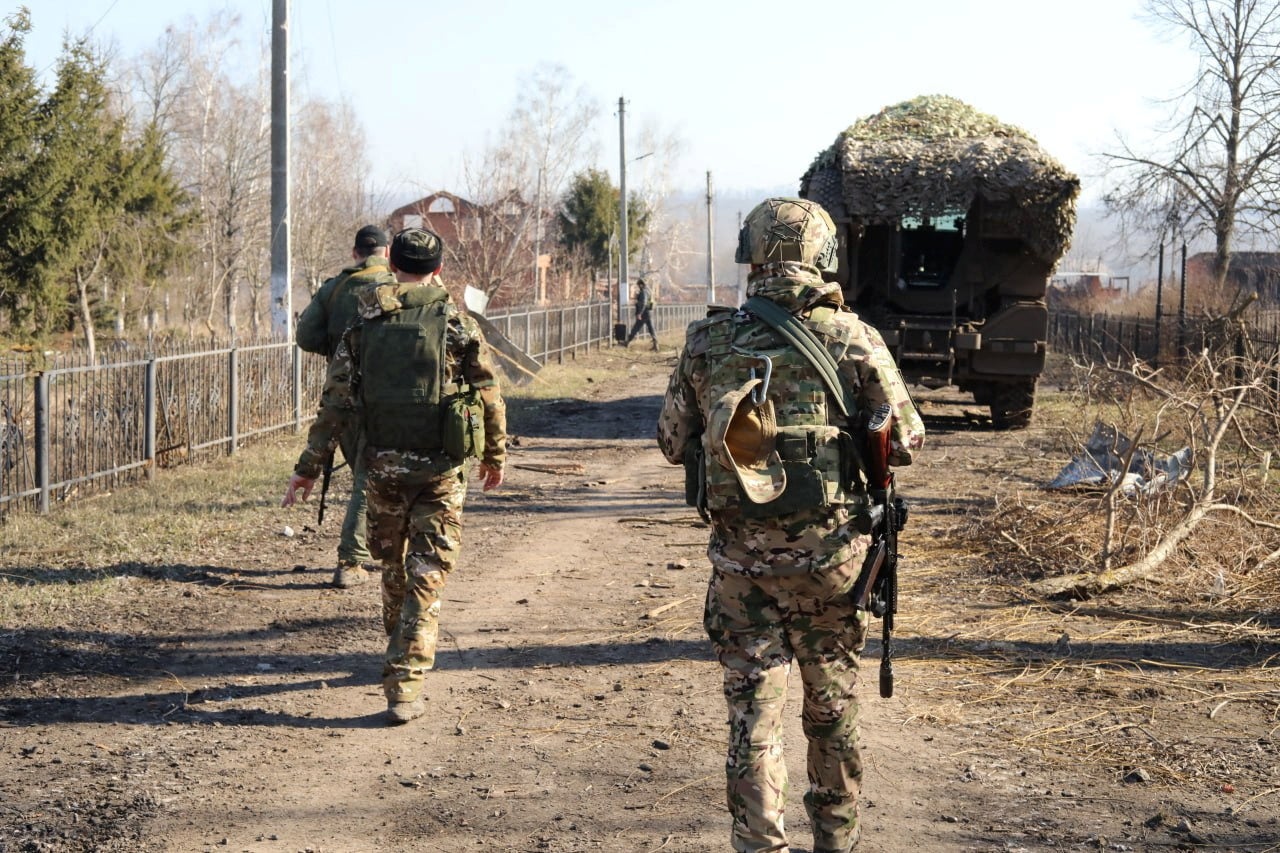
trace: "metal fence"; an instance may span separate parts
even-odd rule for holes
[[[1052,350],[1090,361],[1138,358],[1157,366],[1175,364],[1205,349],[1234,349],[1240,344],[1238,331],[1202,318],[1163,317],[1158,324],[1152,317],[1054,311],[1050,313],[1049,344]],[[1274,353],[1280,343],[1280,316],[1273,312],[1259,314],[1247,322],[1249,336],[1254,345],[1264,352]]]
[[[171,347],[146,353],[126,348],[103,355],[93,365],[80,353],[56,354],[37,368],[10,359],[0,370],[0,513],[20,508],[48,512],[51,506],[155,476],[157,469],[187,463],[210,455],[234,453],[239,445],[270,432],[299,428],[305,422],[302,399],[315,400],[323,378],[324,360],[301,354],[293,344],[280,342],[231,347]]]
[[[598,349],[616,341],[615,326],[619,325],[629,332],[634,320],[634,309],[629,306],[615,325],[615,313],[611,303],[597,302],[585,305],[558,307],[501,309],[485,315],[510,341],[540,363],[545,364],[553,360],[562,364],[567,354],[571,359],[593,347]],[[706,315],[706,306],[698,304],[657,304],[651,314],[655,331],[660,334],[675,329],[682,329],[689,323]]]
[[[156,476],[157,470],[236,451],[243,444],[272,433],[299,429],[312,418],[324,377],[325,359],[300,352],[292,343],[270,342],[235,346],[123,347],[100,353],[95,364],[79,353],[0,359],[0,516],[15,511],[49,512],[55,506]],[[488,316],[499,330],[542,365],[613,344],[614,326],[610,303],[509,310]],[[704,305],[657,305],[652,318],[659,333],[680,327],[705,315]],[[630,324],[630,310],[621,319]]]

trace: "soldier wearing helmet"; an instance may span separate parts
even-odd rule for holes
[[[658,426],[658,442],[669,463],[686,465],[687,497],[708,516],[712,527],[708,552],[713,568],[705,610],[705,627],[722,666],[730,726],[726,772],[733,850],[741,852],[787,850],[783,817],[788,780],[782,754],[782,717],[788,672],[798,661],[804,685],[803,727],[808,741],[808,790],[803,799],[814,829],[814,853],[849,853],[860,837],[857,803],[863,771],[858,743],[855,680],[869,618],[849,598],[870,540],[855,529],[854,517],[867,500],[852,439],[859,415],[888,403],[893,413],[890,463],[907,466],[924,441],[924,424],[880,335],[844,305],[839,284],[823,280],[837,265],[835,226],[819,204],[802,199],[769,198],[749,213],[740,232],[736,261],[750,266],[746,295],[768,300],[798,319],[834,359],[844,393],[838,404],[816,365],[777,330],[747,309],[711,308],[707,317],[688,326],[685,346],[669,382]],[[858,412],[841,413],[848,400],[855,400]]]
[[[306,498],[346,424],[357,420],[362,435],[363,463],[367,474],[368,546],[381,566],[384,629],[389,637],[382,676],[389,723],[402,724],[425,714],[424,676],[434,665],[443,585],[459,557],[467,462],[478,457],[478,475],[486,492],[502,484],[505,453],[505,407],[484,338],[474,319],[458,309],[439,278],[444,244],[434,232],[410,227],[397,234],[390,244],[390,267],[397,281],[363,288],[358,297],[358,320],[346,330],[329,367],[318,414],[285,492],[284,507]]]

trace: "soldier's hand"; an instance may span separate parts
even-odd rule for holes
[[[288,507],[294,505],[298,500],[304,501],[308,499],[315,482],[315,478],[307,478],[293,473],[290,477],[282,503],[282,507]],[[299,489],[302,491],[300,497],[295,494]]]
[[[502,468],[488,465],[482,462],[478,467],[478,473],[482,483],[482,487],[483,491],[488,491],[498,487],[503,481],[504,476]]]

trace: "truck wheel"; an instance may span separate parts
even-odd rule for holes
[[[1031,422],[1036,383],[1034,379],[1027,381],[993,386],[989,405],[993,424],[996,429],[1005,430],[1023,429],[1029,426]]]

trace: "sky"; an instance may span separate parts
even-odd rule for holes
[[[1191,79],[1196,66],[1187,44],[1143,18],[1141,0],[813,0],[797,4],[756,0],[651,0],[627,4],[597,0],[466,0],[462,2],[293,0],[289,11],[293,92],[350,102],[366,125],[375,183],[392,197],[459,186],[463,156],[479,152],[514,106],[521,79],[543,63],[561,64],[600,106],[597,166],[618,176],[618,98],[627,100],[628,155],[638,154],[634,133],[645,124],[683,141],[682,157],[667,165],[675,191],[702,191],[709,170],[718,193],[793,191],[812,158],[851,123],[884,107],[923,94],[948,94],[1027,131],[1083,180],[1083,201],[1099,198],[1103,185],[1095,154],[1115,150],[1117,133],[1141,142],[1171,116],[1165,99]],[[106,40],[126,57],[153,47],[169,23],[206,21],[219,8],[240,14],[247,43],[270,32],[272,0],[41,0],[31,3],[33,31],[27,43],[30,64],[42,70],[54,66],[64,32]]]

